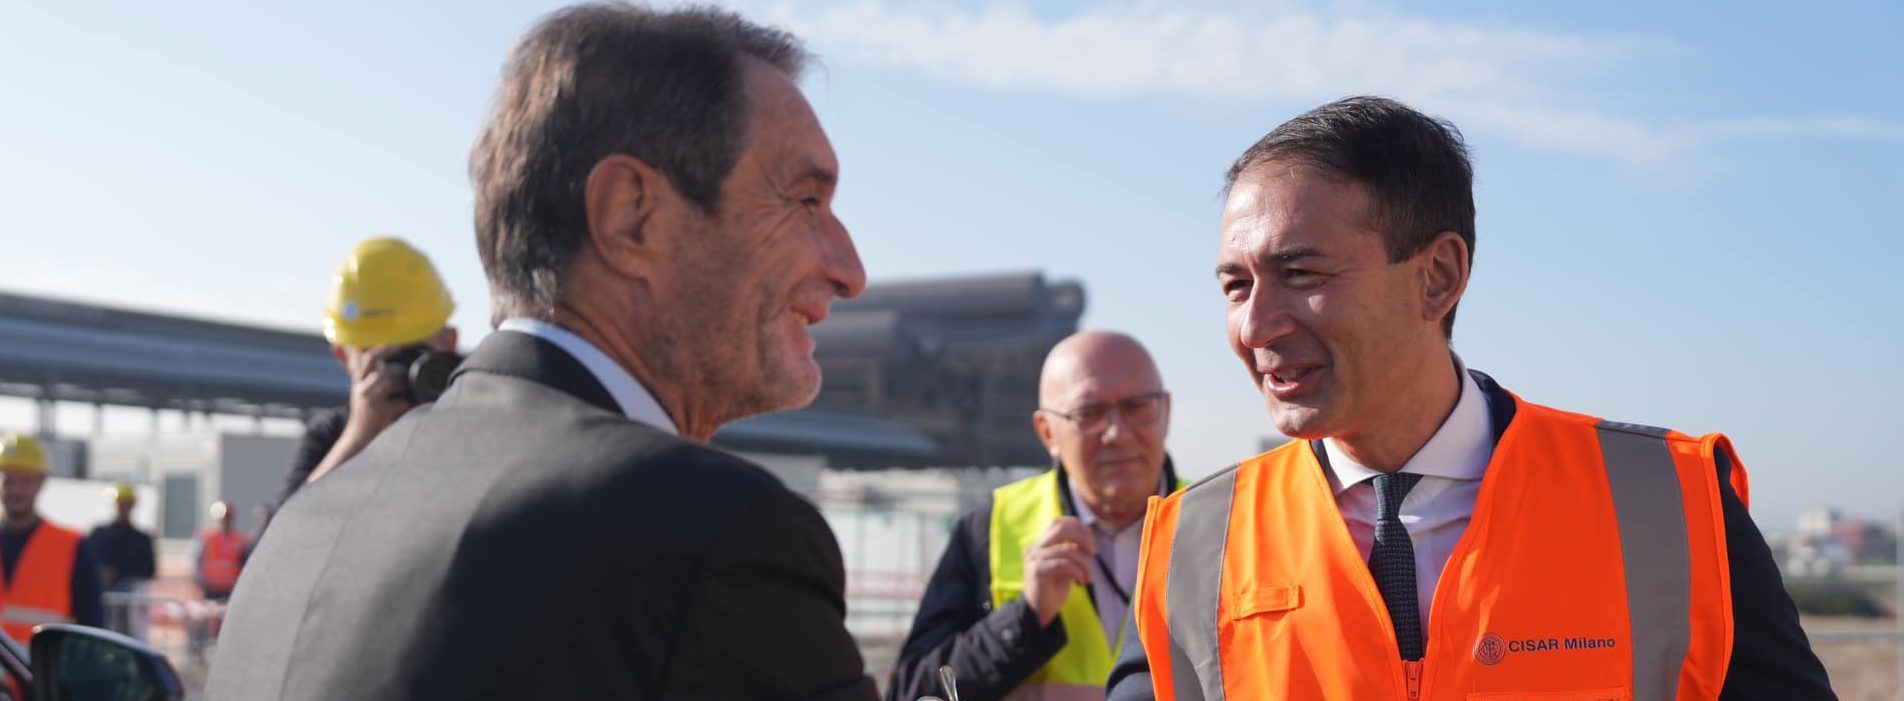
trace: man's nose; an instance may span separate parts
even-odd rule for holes
[[[1239,341],[1246,347],[1256,349],[1265,348],[1276,341],[1291,334],[1296,328],[1294,316],[1287,310],[1285,301],[1282,296],[1262,285],[1257,285],[1251,289],[1249,298],[1234,313],[1242,315],[1239,325]]]
[[[1100,441],[1104,444],[1115,444],[1127,438],[1131,430],[1125,418],[1121,409],[1113,405],[1105,417],[1106,424],[1100,435]]]
[[[867,283],[867,275],[850,234],[842,222],[836,217],[830,217],[830,229],[822,233],[822,257],[823,273],[834,288],[836,295],[841,298],[852,298],[864,291]]]

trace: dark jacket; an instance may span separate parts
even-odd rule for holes
[[[278,509],[303,487],[310,475],[329,453],[340,438],[348,422],[349,412],[347,405],[327,410],[320,410],[307,420],[305,431],[294,451],[291,465],[276,503]]]
[[[155,545],[152,537],[129,524],[114,522],[94,528],[87,540],[102,569],[102,584],[107,590],[126,591],[131,584],[154,577],[156,569]],[[106,568],[111,570],[111,577],[104,576]]]
[[[1730,465],[1721,463],[1719,480],[1729,560],[1734,628],[1733,650],[1720,701],[1783,701],[1835,699],[1822,664],[1811,649],[1767,543],[1729,482]],[[1154,698],[1147,657],[1134,628],[1134,615],[1126,623],[1125,647],[1108,683],[1109,701],[1129,701]],[[1497,443],[1518,410],[1513,397],[1485,374],[1474,372],[1475,378],[1488,397],[1494,436]],[[1326,451],[1314,441],[1310,448],[1326,468]]]
[[[483,341],[438,402],[412,410],[332,474],[301,489],[276,518],[239,581],[219,642],[206,697],[212,701],[350,699],[873,699],[876,692],[844,623],[844,571],[836,540],[818,511],[767,472],[744,460],[627,419],[604,388],[572,356],[532,336],[502,330]]]
[[[1049,626],[1039,626],[1034,610],[1021,598],[993,608],[989,559],[992,502],[989,497],[959,520],[953,535],[927,587],[912,628],[895,665],[887,692],[888,701],[911,701],[925,695],[943,696],[937,669],[948,664],[956,671],[960,698],[966,701],[987,701],[1003,698],[1062,650],[1067,641],[1061,620],[1054,618]],[[1077,515],[1069,485],[1061,469],[1058,481],[1064,515]],[[1176,484],[1175,467],[1167,457],[1163,469],[1164,484]]]

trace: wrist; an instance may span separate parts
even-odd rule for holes
[[[361,450],[369,441],[360,433],[347,431],[341,434],[326,453],[325,458],[320,464],[342,462]]]
[[[337,445],[349,445],[358,447],[369,442],[379,433],[380,429],[367,425],[369,421],[353,421],[346,424],[338,436]]]
[[[1061,609],[1059,606],[1053,606],[1048,608],[1039,606],[1034,599],[1028,597],[1024,600],[1040,626],[1047,626],[1057,619]]]

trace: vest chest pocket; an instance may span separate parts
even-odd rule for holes
[[[1222,622],[1220,634],[1240,649],[1256,649],[1268,651],[1276,648],[1275,641],[1281,639],[1290,628],[1292,612],[1299,610],[1305,601],[1300,586],[1270,586],[1254,585],[1232,594],[1228,602],[1229,620]]]
[[[1466,697],[1468,701],[1632,701],[1628,688],[1620,688],[1576,691],[1544,692],[1483,692],[1471,693]]]
[[[1285,617],[1287,613],[1301,607],[1303,603],[1301,586],[1286,586],[1254,586],[1239,592],[1232,599],[1230,608],[1232,621],[1239,622],[1252,619],[1279,620]]]

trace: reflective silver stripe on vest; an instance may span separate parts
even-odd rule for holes
[[[1670,701],[1676,697],[1680,671],[1690,647],[1691,579],[1688,534],[1680,484],[1672,455],[1661,429],[1605,422],[1597,428],[1619,529],[1632,641],[1632,701]]]
[[[35,625],[65,623],[70,623],[74,620],[68,616],[52,610],[33,607],[16,605],[8,605],[0,609],[0,618],[7,622],[28,625]]]
[[[1218,607],[1228,529],[1235,487],[1234,467],[1190,487],[1181,498],[1166,579],[1166,613],[1174,693],[1176,701],[1221,701],[1224,696],[1218,641]]]

